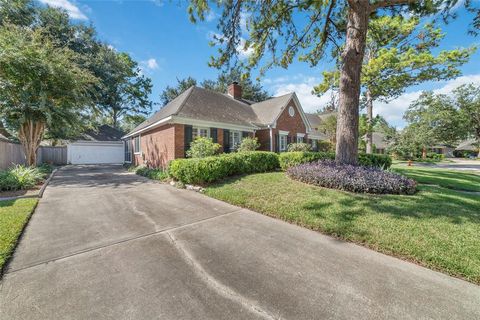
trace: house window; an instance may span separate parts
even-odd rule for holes
[[[317,150],[317,140],[313,139],[312,142],[312,148],[313,150]]]
[[[287,149],[287,135],[285,134],[280,134],[279,137],[279,150],[280,152],[288,150]]]
[[[131,139],[127,139],[129,140],[125,140],[124,142],[125,150],[124,148],[125,153],[125,157],[124,161],[127,163],[131,163],[132,157],[131,148],[132,150],[132,143]]]
[[[192,139],[194,140],[198,137],[210,138],[210,132],[209,128],[199,127],[193,127],[192,132]]]
[[[139,153],[141,152],[140,135],[139,135],[134,138],[134,153]]]
[[[304,140],[305,134],[301,133],[298,133],[297,136],[296,142],[299,143],[304,143]]]
[[[230,150],[235,150],[240,146],[242,138],[242,132],[238,131],[230,131]]]
[[[290,116],[293,117],[295,114],[295,110],[291,105],[288,110]]]

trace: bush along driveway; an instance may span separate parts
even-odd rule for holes
[[[480,315],[480,287],[464,281],[342,241],[193,192],[177,189],[128,172],[120,167],[64,167],[54,176],[27,227],[0,284],[0,319],[193,319],[197,320],[228,319],[478,319]],[[249,185],[259,206],[274,206],[276,201],[285,208],[285,215],[308,197],[322,195],[302,188],[304,184],[296,182],[290,186],[281,173],[266,173],[235,180],[240,185],[239,196],[243,197],[250,190],[242,188],[256,179],[257,185]],[[286,196],[269,189],[268,175],[286,187],[278,192],[290,191],[288,198],[267,198],[265,193]],[[317,210],[317,218],[324,214],[321,204],[314,198],[302,210]],[[351,218],[343,212],[344,230],[355,228],[346,221]],[[362,199],[338,198],[330,200],[354,203]],[[303,190],[305,194],[291,194]]]

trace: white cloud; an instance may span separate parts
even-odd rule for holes
[[[77,5],[74,4],[68,0],[39,0],[40,2],[49,6],[66,10],[70,18],[80,20],[88,20],[88,17],[79,9]]]
[[[157,59],[151,58],[149,59],[148,59],[145,63],[147,67],[151,70],[155,70],[159,68],[159,66],[156,60]]]
[[[245,48],[245,44],[246,40],[244,38],[240,38],[240,42],[237,46],[236,48],[239,58],[243,60],[249,58],[251,54],[253,54],[254,50],[252,46],[251,46],[246,49]],[[222,34],[211,31],[209,31],[206,36],[208,40],[213,42],[216,45],[220,45],[224,44],[227,40],[227,38],[223,35]]]
[[[313,87],[321,82],[321,78],[313,77],[308,77],[301,74],[290,76],[283,76],[275,78],[268,78],[264,80],[264,84],[268,85],[274,93],[274,97],[293,92],[295,91],[305,112],[314,112],[323,107],[330,101],[331,97],[329,92],[320,97],[311,94]],[[374,102],[374,115],[380,114],[391,124],[399,128],[403,128],[406,124],[402,117],[410,104],[420,96],[423,90],[416,90],[404,94],[388,103],[378,102]],[[437,82],[437,88],[432,91],[437,94],[450,94],[454,89],[463,84],[474,83],[480,86],[480,74],[476,75],[469,75],[463,76],[447,81]]]
[[[216,19],[217,18],[217,14],[212,10],[210,10],[205,17],[205,20],[208,22],[210,22]]]
[[[150,0],[152,3],[159,7],[163,7],[164,5],[164,1],[162,0]]]
[[[240,60],[241,59],[244,59],[248,58],[253,54],[254,50],[252,46],[249,46],[249,47],[245,49],[245,44],[246,40],[242,38],[240,40],[240,44],[238,45],[236,49],[239,55]]]
[[[374,115],[379,114],[385,118],[390,123],[402,129],[406,124],[402,117],[411,103],[419,97],[423,90],[419,90],[406,93],[394,100],[388,103],[376,102],[374,104]],[[464,84],[473,83],[480,84],[480,74],[478,75],[470,75],[462,76],[448,81],[444,81],[437,83],[439,84],[438,88],[433,90],[434,93],[439,94],[450,94],[457,87]]]
[[[270,84],[275,96],[283,95],[288,93],[295,92],[305,112],[311,113],[315,112],[327,104],[330,100],[330,96],[328,92],[320,97],[312,94],[313,86],[320,84],[321,79],[314,77],[308,77],[300,74],[293,76],[284,76],[272,79],[267,79],[263,82]]]
[[[248,33],[247,22],[251,15],[251,13],[245,12],[242,11],[240,14],[240,27],[243,33],[246,34]]]

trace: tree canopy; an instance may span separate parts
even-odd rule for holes
[[[358,132],[361,74],[366,45],[367,31],[371,17],[409,15],[414,17],[435,14],[446,19],[452,16],[451,10],[460,0],[372,0],[324,1],[304,0],[258,1],[254,0],[224,1],[191,0],[189,10],[191,21],[203,20],[214,3],[223,9],[218,25],[221,35],[214,37],[215,44],[219,45],[218,55],[210,60],[209,65],[217,67],[230,67],[231,63],[239,64],[239,53],[249,51],[249,58],[241,62],[246,68],[247,72],[252,69],[258,67],[262,76],[267,69],[276,66],[287,68],[295,58],[315,66],[323,59],[328,48],[336,47],[340,53],[341,63],[339,82],[339,105],[336,154],[336,161],[343,163],[356,163],[358,156]]]
[[[382,16],[370,20],[367,36],[365,55],[363,62],[361,79],[362,105],[367,109],[367,153],[372,153],[373,111],[373,101],[388,102],[404,93],[406,88],[426,81],[451,79],[461,74],[458,67],[467,62],[475,48],[434,51],[439,45],[441,40],[444,36],[440,29],[435,27],[431,22],[420,27],[420,19],[416,17],[405,18],[401,16]],[[324,79],[322,83],[314,88],[314,92],[318,95],[324,94],[329,90],[337,90],[340,73],[338,66],[335,70],[323,72]]]
[[[84,115],[85,106],[89,104],[89,91],[93,89],[93,85],[97,80],[92,74],[77,64],[77,54],[68,48],[59,48],[47,37],[43,35],[41,29],[32,29],[10,25],[0,27],[0,88],[0,114],[10,128],[14,128],[25,149],[28,163],[34,166],[36,158],[35,154],[46,129],[52,132],[60,132],[65,127],[75,127],[79,125]]]
[[[234,69],[227,72],[223,72],[218,75],[217,79],[213,80],[208,79],[204,80],[199,84],[200,86],[210,90],[222,93],[226,93],[228,87],[232,82],[237,81],[242,87],[242,98],[256,102],[265,100],[270,97],[269,93],[262,87],[260,83],[252,81],[250,78],[242,78],[240,69]],[[160,95],[161,105],[165,105],[190,87],[198,85],[197,80],[192,77],[188,77],[183,79],[177,79],[177,84],[174,86],[167,86]]]

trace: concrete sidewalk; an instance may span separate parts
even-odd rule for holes
[[[70,166],[59,171],[47,189],[29,224],[0,287],[0,319],[334,319],[480,319],[480,287],[355,245],[347,243],[191,192],[156,183],[126,172],[119,166]]]

